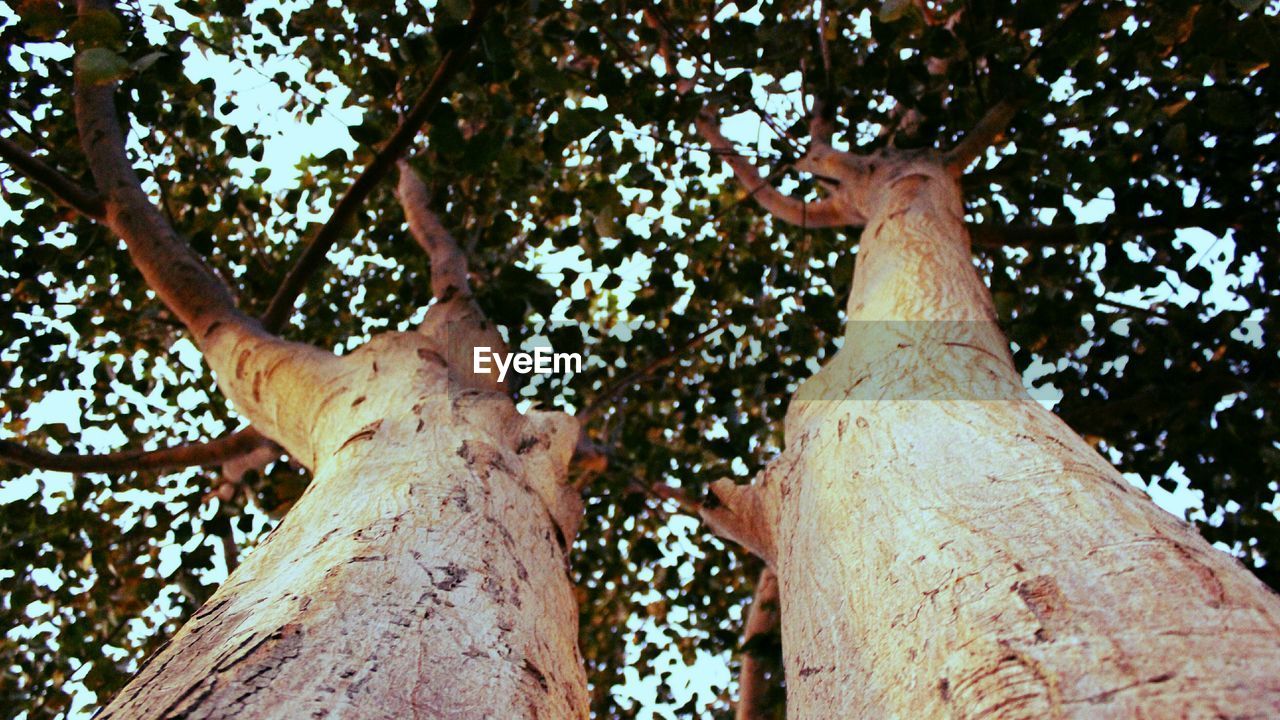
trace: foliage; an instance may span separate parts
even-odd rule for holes
[[[711,23],[704,2],[667,1],[654,16],[625,1],[556,3],[530,0],[502,5],[414,159],[431,186],[437,211],[471,252],[478,297],[493,319],[523,338],[552,317],[555,348],[594,358],[568,385],[530,383],[521,394],[546,406],[599,407],[588,431],[612,453],[608,469],[592,482],[573,560],[581,601],[582,641],[599,717],[630,717],[636,710],[622,692],[625,667],[649,679],[676,716],[727,715],[728,697],[691,696],[662,654],[671,642],[687,662],[734,653],[757,564],[699,530],[644,488],[667,484],[695,498],[718,476],[749,477],[778,450],[788,394],[834,350],[857,247],[857,231],[786,228],[764,219],[703,151],[690,122],[707,98],[726,116],[767,106],[775,128],[802,136],[800,92],[827,100],[849,145],[949,147],[1000,97],[1025,102],[1009,133],[1014,144],[982,161],[966,181],[973,220],[986,223],[1070,225],[1073,207],[1102,197],[1115,207],[1106,222],[1081,227],[1070,247],[1021,246],[977,251],[1021,367],[1049,368],[1037,382],[1061,389],[1060,413],[1137,481],[1169,490],[1183,471],[1203,497],[1202,531],[1236,551],[1263,580],[1280,588],[1276,342],[1277,242],[1277,5],[1242,2],[827,2],[721,3]],[[8,71],[0,75],[0,132],[90,186],[69,106],[74,61],[104,82],[120,79],[138,167],[150,192],[253,313],[262,311],[311,223],[321,220],[421,88],[468,11],[465,2],[297,4],[219,2],[125,3],[118,13],[75,17],[62,3],[21,1],[0,30]],[[207,594],[225,562],[220,537],[251,547],[306,480],[282,460],[230,501],[208,498],[215,472],[78,477],[0,468],[0,626],[14,628],[0,645],[0,705],[39,719],[67,711],[71,678],[105,700]],[[121,242],[11,172],[3,180],[0,345],[5,433],[47,448],[163,446],[232,430],[238,422],[131,264]],[[346,352],[380,329],[402,327],[430,300],[425,258],[408,238],[388,181],[291,321],[290,336]],[[265,154],[279,139],[253,115],[253,95],[197,68],[216,61],[284,94],[287,110],[303,122],[358,113],[346,139],[301,160],[294,183],[273,184]],[[787,169],[801,140],[778,136],[760,146],[792,193],[814,192],[813,180]],[[43,401],[70,397],[81,403],[81,427],[31,421]],[[657,57],[664,34],[698,89],[682,96]],[[584,337],[565,322],[599,329]]]

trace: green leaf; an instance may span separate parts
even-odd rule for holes
[[[359,125],[353,126],[348,129],[350,136],[360,144],[370,146],[374,145],[382,139],[382,131],[374,121],[370,117],[366,117],[364,121]]]
[[[879,19],[885,23],[891,23],[901,18],[909,10],[912,5],[912,0],[885,0],[879,12]]]
[[[83,51],[76,56],[76,64],[77,72],[87,81],[92,84],[103,84],[118,80],[126,76],[130,70],[130,66],[127,60],[115,52],[106,48],[95,47]]]
[[[1254,110],[1251,102],[1242,93],[1228,89],[1219,89],[1215,87],[1210,89],[1208,93],[1208,106],[1207,113],[1209,118],[1216,123],[1229,128],[1247,128],[1252,126],[1254,122]]]
[[[89,47],[119,47],[122,39],[123,29],[120,20],[114,13],[104,10],[90,10],[81,14],[69,28],[69,37],[73,42]]]
[[[57,1],[51,0],[23,0],[18,6],[17,10],[22,22],[23,29],[32,36],[44,40],[52,40],[65,26],[64,15]]]
[[[159,60],[168,54],[161,51],[156,51],[143,56],[131,64],[132,70],[136,73],[142,73],[153,65]]]

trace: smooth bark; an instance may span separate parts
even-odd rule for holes
[[[803,160],[806,169],[841,181],[827,201],[867,219],[848,305],[848,328],[842,349],[796,392],[785,423],[787,448],[751,486],[714,485],[717,503],[703,513],[714,528],[768,558],[779,576],[789,715],[794,718],[871,717],[1273,717],[1280,713],[1280,601],[1235,560],[1210,546],[1193,528],[1160,510],[1052,413],[1026,395],[994,315],[990,295],[973,268],[958,184],[940,156],[889,153],[862,159],[821,147]]]

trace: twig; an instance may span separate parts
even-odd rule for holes
[[[584,423],[596,415],[606,403],[611,402],[616,396],[630,387],[651,377],[653,373],[669,365],[688,353],[696,350],[703,346],[710,335],[722,329],[730,321],[727,315],[714,324],[690,337],[684,344],[665,355],[654,360],[644,367],[629,374],[604,390],[580,413],[575,416]]]

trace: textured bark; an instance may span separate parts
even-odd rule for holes
[[[102,718],[358,717],[363,718],[586,718],[588,700],[576,639],[577,617],[565,552],[582,509],[563,482],[578,434],[573,418],[557,413],[518,414],[507,395],[453,384],[435,339],[414,332],[382,335],[354,354],[332,361],[338,368],[328,388],[312,387],[312,454],[314,481],[285,519],[103,713]],[[300,383],[279,377],[261,388],[266,395]]]
[[[566,554],[581,515],[581,500],[566,482],[566,470],[580,435],[577,421],[562,413],[518,413],[501,382],[470,372],[470,347],[502,344],[496,332],[465,293],[433,304],[418,333],[385,333],[347,357],[281,339],[238,310],[230,293],[147,198],[128,159],[112,84],[95,84],[77,75],[75,105],[82,146],[105,204],[104,222],[124,239],[133,261],[156,294],[190,330],[226,397],[253,426],[313,472],[312,483],[283,521],[103,712],[101,718],[586,718],[588,703],[585,676],[577,648],[577,618]],[[103,0],[80,0],[80,11],[110,8]]]
[[[779,575],[789,714],[796,718],[871,717],[1274,717],[1280,714],[1280,601],[1231,557],[1212,548],[1193,528],[1161,511],[1053,414],[1026,396],[994,316],[990,295],[973,268],[958,186],[941,157],[898,155],[857,158],[825,148],[806,157],[804,168],[841,181],[827,201],[867,218],[848,308],[849,324],[843,348],[794,396],[785,425],[787,448],[751,486],[714,485],[720,505],[704,512],[711,525],[769,559]]]

